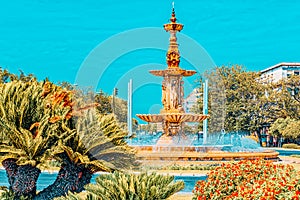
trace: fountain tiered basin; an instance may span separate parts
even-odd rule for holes
[[[161,136],[156,136],[156,140],[152,142],[154,144],[145,144],[141,145],[135,144],[131,145],[137,150],[137,156],[139,160],[144,161],[229,161],[247,159],[264,159],[277,161],[278,159],[279,153],[275,151],[262,148],[255,142],[248,138],[240,137],[238,144],[234,143],[230,144],[212,144],[202,145],[202,141],[196,142],[196,136],[189,137],[183,138],[179,138],[184,142],[180,142],[178,138],[174,138],[174,136],[169,136],[163,135]]]
[[[172,123],[191,122],[200,122],[208,118],[208,115],[195,114],[185,113],[163,113],[159,114],[137,114],[138,117],[143,120],[147,122],[156,123],[163,122],[161,121],[165,120]]]

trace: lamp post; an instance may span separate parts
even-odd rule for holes
[[[128,85],[128,93],[127,108],[127,124],[129,135],[132,135],[132,79],[130,79]]]
[[[203,114],[206,115],[208,114],[208,80],[205,80],[205,82],[203,84],[204,89],[203,94]],[[207,120],[206,118],[203,122],[203,144],[207,144]]]
[[[118,94],[118,88],[114,88],[113,90],[112,101],[113,106],[112,111],[114,115],[115,113],[115,96],[119,95]]]

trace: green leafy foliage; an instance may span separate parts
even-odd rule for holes
[[[278,118],[271,126],[269,130],[269,133],[273,135],[277,135],[282,136],[286,138],[296,139],[296,138],[300,137],[300,130],[299,132],[300,126],[300,120],[292,119],[288,117],[286,118]]]
[[[263,85],[258,83],[256,80],[259,76],[259,74],[254,72],[246,72],[242,67],[238,66],[233,66],[231,67],[221,67],[217,69],[217,73],[222,77],[222,82],[224,86],[226,97],[226,109],[225,126],[227,131],[238,131],[253,130],[257,129],[257,125],[262,124],[262,116],[259,111],[263,103],[264,87]]]
[[[300,120],[296,120],[298,121],[293,121],[288,124],[286,128],[283,132],[283,136],[287,138],[289,138],[296,139],[300,137]]]
[[[0,200],[15,200],[16,198],[16,197],[13,191],[8,189],[8,188],[1,186],[0,187]],[[17,198],[20,200],[31,200],[31,198],[22,196]]]
[[[265,126],[265,125],[274,123],[276,120],[281,118],[285,119],[287,118],[295,120],[288,128],[285,132],[286,137],[295,139],[295,138],[299,137],[299,131],[297,132],[299,128],[299,122],[295,122],[300,119],[300,76],[293,76],[283,79],[276,83],[263,83],[259,81],[260,73],[252,72],[247,71],[240,66],[236,65],[237,66],[223,66],[206,73],[205,76],[209,81],[209,111],[210,117],[209,122],[210,132],[219,132],[223,128],[228,132],[235,131],[245,131],[250,132],[258,130]],[[202,99],[200,99],[194,110],[202,113],[202,103]],[[202,79],[199,80],[199,91],[203,91],[202,84]],[[275,126],[272,131],[275,135],[279,133]],[[220,127],[223,123],[225,127]]]
[[[97,113],[96,106],[98,104],[93,103],[91,98],[86,98],[86,96],[79,93],[74,95],[76,100],[73,104],[73,109],[69,119],[63,120],[62,125],[68,136],[60,139],[57,146],[52,152],[55,159],[61,163],[61,166],[55,182],[37,194],[36,199],[52,199],[55,197],[66,195],[68,191],[75,192],[79,192],[84,189],[84,185],[90,183],[91,178],[93,173],[100,171],[108,171],[108,172],[127,169],[136,164],[135,159],[135,152],[133,148],[127,145],[125,138],[128,134],[119,125],[113,114],[108,115],[104,115]]]
[[[261,109],[264,102],[264,93],[265,89],[263,85],[259,83],[255,80],[259,77],[259,73],[245,71],[241,66],[236,65],[230,67],[222,66],[206,73],[205,76],[208,80],[209,86],[209,116],[210,114],[209,124],[210,132],[219,132],[224,129],[229,132],[232,131],[245,131],[254,130],[263,123],[263,117],[259,111]],[[203,101],[200,97],[198,104],[194,110],[198,110],[201,114]],[[203,91],[202,78],[200,78],[199,91]]]
[[[177,192],[178,192],[184,188],[184,183],[181,181],[174,182],[174,176],[166,176],[153,173],[151,174],[141,173],[143,174],[125,174],[117,172],[111,174],[105,174],[101,175],[96,178],[96,184],[90,184],[85,186],[87,194],[86,197],[78,197],[81,195],[77,194],[78,195],[71,194],[67,197],[63,198],[59,198],[56,200],[73,199],[86,199],[105,200],[109,199],[122,200],[159,200],[166,199]]]
[[[39,82],[32,76],[25,76],[22,72],[20,77],[10,75],[7,71],[2,71],[2,83],[0,87],[0,126],[2,130],[0,133],[0,160],[5,168],[9,179],[10,188],[17,199],[22,196],[39,199],[51,199],[53,197],[62,195],[69,191],[82,191],[84,185],[90,182],[92,174],[98,171],[110,171],[126,169],[136,164],[135,159],[135,151],[127,145],[125,138],[127,134],[119,125],[113,115],[106,115],[98,114],[95,108],[96,105],[93,100],[94,94],[90,92],[86,93],[80,92],[70,91],[65,88],[57,86],[48,81]],[[36,182],[40,173],[39,168],[43,168],[48,167],[51,160],[54,159],[59,162],[61,169],[56,181],[50,186],[36,196]],[[73,173],[68,173],[69,169]]]
[[[62,137],[64,133],[60,127],[60,122],[55,123],[50,119],[65,115],[70,111],[70,107],[51,106],[50,102],[54,91],[58,91],[60,89],[49,82],[39,82],[32,80],[27,82],[19,81],[14,81],[4,84],[0,88],[0,126],[2,130],[0,134],[0,152],[2,155],[0,159],[2,161],[6,159],[15,159],[18,165],[25,165],[29,164],[33,166],[46,166],[47,159],[51,156],[51,151],[57,142],[57,138]]]
[[[300,149],[300,146],[296,144],[292,143],[288,143],[290,144],[283,144],[282,148],[293,149]]]
[[[95,95],[95,102],[98,103],[97,109],[100,114],[111,114],[112,112],[112,100],[111,96],[110,96],[106,94],[101,90],[100,91],[100,92]]]
[[[11,81],[15,81],[18,80],[24,82],[28,82],[32,80],[36,80],[36,77],[32,74],[26,75],[23,71],[19,70],[20,72],[20,74],[18,75],[10,73],[8,70],[4,69],[3,70],[0,66],[0,84],[5,83],[7,83]]]
[[[218,164],[200,164],[196,165],[192,164],[187,166],[186,165],[182,166],[177,164],[175,164],[161,168],[164,170],[210,170],[215,169]]]
[[[52,152],[58,143],[59,138],[65,137],[66,133],[62,128],[61,119],[68,115],[72,108],[65,103],[68,103],[67,99],[56,100],[55,94],[60,94],[67,93],[60,88],[47,81],[37,82],[36,79],[25,76],[21,74],[19,80],[14,80],[1,85],[0,90],[0,127],[2,131],[0,133],[0,160],[7,173],[10,187],[16,199],[23,197],[30,198],[36,196],[36,183],[40,173],[40,168],[48,167],[48,162],[52,156]],[[53,101],[56,101],[54,105]]]
[[[283,132],[286,128],[290,122],[294,121],[293,119],[287,118],[283,119],[285,118],[278,118],[271,126],[269,130],[269,133],[272,135],[279,135],[277,136],[283,135]]]
[[[102,114],[109,114],[113,113],[116,115],[116,119],[121,123],[125,125],[127,122],[127,101],[116,96],[113,97],[106,94],[101,90],[95,95],[94,100],[98,105],[96,108],[99,113]]]
[[[174,176],[169,176],[159,175],[154,173],[150,174],[143,173],[138,175],[134,174],[129,174],[115,173],[113,174],[102,175],[97,177],[95,185],[91,184],[86,186],[86,190],[90,193],[88,196],[92,196],[96,195],[102,199],[118,199],[122,200],[133,199],[166,199],[170,196],[184,188],[184,181],[174,182]],[[109,188],[109,190],[106,189]]]
[[[124,169],[135,163],[135,153],[134,149],[128,146],[125,140],[127,133],[117,125],[118,124],[113,115],[101,115],[96,113],[95,109],[90,109],[82,112],[82,116],[76,118],[68,128],[69,136],[60,141],[55,153],[57,156],[56,158],[62,162],[66,161],[66,155],[68,160],[77,165],[83,165],[93,173],[100,171],[110,171],[118,169]]]

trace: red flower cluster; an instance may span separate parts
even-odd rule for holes
[[[212,199],[238,200],[247,199],[269,200],[282,199],[288,200],[289,199],[300,199],[300,184],[299,175],[291,165],[275,164],[271,161],[259,160],[245,160],[236,162],[223,164],[210,172],[206,181],[198,181],[193,191],[194,195],[193,200]]]

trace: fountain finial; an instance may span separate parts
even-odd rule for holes
[[[179,31],[181,31],[183,29],[183,25],[179,23],[176,22],[177,20],[175,15],[174,2],[172,4],[172,14],[170,19],[170,23],[166,24],[164,24],[164,29],[168,32],[170,32],[169,47],[167,54],[167,60],[168,68],[177,69],[179,68],[180,58],[180,54],[178,48],[176,33]]]
[[[170,20],[172,20],[170,21],[175,23],[176,22],[175,11],[175,3],[173,0],[172,5],[172,16]]]
[[[183,29],[183,25],[176,22],[177,20],[175,13],[175,4],[176,3],[172,2],[172,12],[170,20],[170,23],[166,24],[164,24],[164,29],[167,31],[172,31],[170,30],[177,31],[181,31]]]

